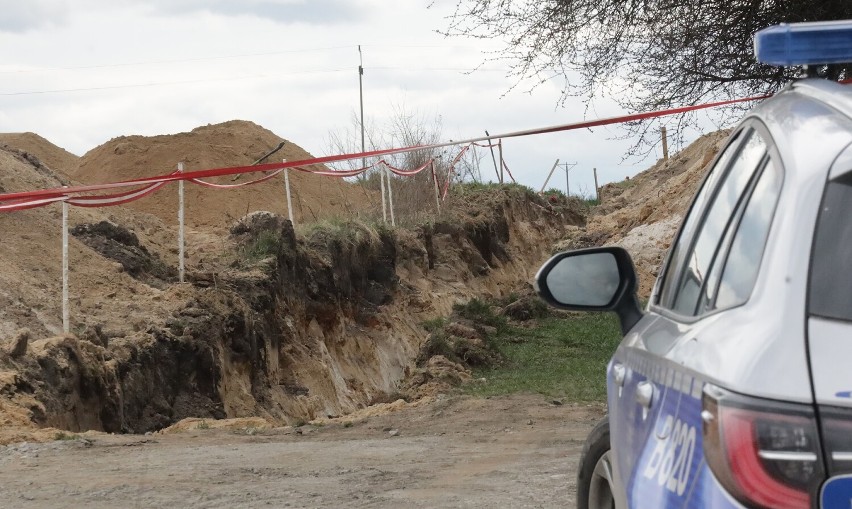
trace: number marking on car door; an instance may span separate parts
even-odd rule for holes
[[[695,450],[696,434],[696,427],[668,415],[663,424],[663,430],[657,435],[667,437],[666,439],[658,439],[655,448],[643,473],[645,478],[655,481],[658,485],[679,496],[683,495],[688,484],[690,473],[690,467]]]

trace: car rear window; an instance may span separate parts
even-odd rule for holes
[[[816,231],[811,264],[811,274],[809,290],[809,312],[813,315],[852,322],[852,172],[829,183],[825,192]]]

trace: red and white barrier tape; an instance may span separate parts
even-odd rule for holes
[[[389,169],[393,173],[400,176],[412,176],[417,174],[424,170],[433,163],[433,159],[428,160],[428,161],[419,167],[413,170],[405,170],[393,166],[388,163],[383,159],[380,159],[376,165],[383,165]]]
[[[662,110],[527,130],[428,145],[421,145],[328,156],[304,160],[246,166],[218,168],[164,175],[96,185],[86,185],[31,191],[0,194],[0,212],[18,210],[42,206],[72,197],[75,201],[79,198],[72,195],[125,187],[146,186],[143,190],[135,191],[121,195],[110,195],[103,197],[87,197],[80,203],[87,203],[91,206],[117,205],[131,200],[125,198],[138,192],[150,193],[158,189],[150,186],[181,180],[193,181],[198,179],[247,173],[267,172],[291,168],[320,175],[339,177],[354,176],[363,173],[366,169],[347,171],[323,171],[307,170],[304,166],[375,157],[397,154],[419,150],[439,148],[458,145],[465,145],[502,138],[511,138],[565,131],[654,118],[727,105],[764,99],[771,96],[765,95]],[[451,178],[451,173],[448,174],[443,195],[446,196]],[[95,205],[97,198],[105,200],[103,203]],[[464,153],[469,147],[465,147],[460,153]]]
[[[217,184],[204,181],[200,179],[191,179],[190,181],[196,184],[211,188],[220,189],[229,189],[248,186],[260,183],[272,179],[284,170],[276,170],[267,175],[257,179],[237,184]]]

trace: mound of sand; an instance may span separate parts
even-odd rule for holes
[[[46,139],[34,133],[28,132],[23,133],[0,133],[0,146],[4,145],[9,148],[35,155],[40,161],[52,170],[69,176],[76,169],[79,160],[78,156],[62,148],[55,145]]]
[[[86,184],[102,183],[167,174],[175,170],[178,162],[184,162],[184,171],[191,171],[251,164],[284,141],[284,148],[272,156],[267,162],[308,159],[312,157],[307,151],[252,122],[235,120],[223,123],[199,127],[189,132],[148,137],[142,136],[124,136],[113,139],[87,152],[69,176]],[[186,183],[186,224],[195,227],[226,227],[253,210],[266,210],[287,216],[287,210],[283,174],[263,183],[235,189],[219,190]],[[369,212],[381,202],[377,195],[340,179],[311,175],[291,170],[290,177],[294,217],[296,223],[332,217],[352,218]],[[171,184],[155,194],[132,203],[128,207],[156,215],[169,224],[177,224],[177,184]],[[256,179],[262,174],[242,175],[235,183],[230,176],[209,181],[228,185]]]

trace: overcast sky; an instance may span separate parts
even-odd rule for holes
[[[0,132],[35,132],[78,156],[116,136],[169,134],[234,119],[251,120],[318,155],[330,154],[329,132],[350,128],[358,107],[358,44],[363,50],[365,121],[382,129],[399,107],[428,119],[440,116],[445,140],[528,129],[626,113],[601,100],[588,113],[580,100],[558,107],[559,83],[546,83],[528,94],[527,87],[506,76],[507,66],[490,63],[471,73],[491,52],[500,48],[500,40],[446,39],[435,31],[444,28],[457,0],[46,0],[0,0]],[[620,180],[650,166],[662,151],[643,161],[620,162],[629,143],[611,139],[622,132],[617,126],[508,140],[504,142],[506,163],[522,183],[539,189],[555,160],[578,164],[571,171],[572,192],[592,193],[591,168],[597,167],[601,183]],[[553,184],[565,189],[565,172],[554,176]],[[489,156],[483,175],[494,178]]]

